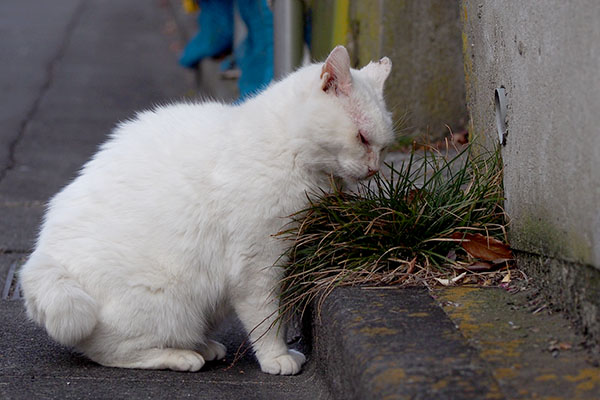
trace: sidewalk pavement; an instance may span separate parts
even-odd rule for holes
[[[0,3],[0,51],[4,62],[0,64],[0,272],[0,398],[130,398],[275,399],[422,399],[537,398],[600,399],[600,370],[595,360],[588,358],[582,338],[574,334],[560,314],[551,314],[530,289],[511,294],[501,289],[454,288],[429,291],[422,289],[381,289],[337,288],[307,326],[313,330],[294,344],[305,350],[309,360],[300,375],[287,378],[263,374],[249,352],[235,366],[227,368],[244,337],[238,321],[233,319],[224,325],[217,338],[229,346],[225,362],[210,362],[198,373],[113,369],[96,364],[52,342],[43,330],[27,321],[24,310],[15,290],[13,274],[30,251],[47,199],[64,186],[104,140],[114,124],[153,104],[180,98],[193,88],[192,77],[176,65],[176,37],[167,0],[147,3],[111,0],[58,0],[50,3],[27,0],[6,0]]]
[[[206,399],[309,399],[314,400],[327,398],[324,388],[313,362],[308,363],[301,374],[296,376],[275,376],[262,373],[253,357],[247,354],[232,367],[228,369],[236,351],[244,339],[240,323],[235,320],[228,321],[215,337],[229,348],[226,360],[208,362],[200,372],[192,373],[171,371],[135,370],[103,367],[52,342],[44,331],[28,322],[20,301],[5,301],[0,301],[0,319],[2,323],[0,334],[1,353],[0,358],[0,399],[174,399],[183,398]]]

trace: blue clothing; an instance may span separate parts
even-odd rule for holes
[[[273,15],[265,0],[236,0],[239,12],[248,29],[248,35],[240,46],[235,50],[236,60],[242,72],[239,81],[240,99],[243,99],[256,93],[265,88],[273,78]]]
[[[202,59],[225,53],[231,50],[233,42],[233,0],[202,0],[201,7],[201,12],[198,14],[197,21],[199,29],[198,33],[187,43],[179,60],[180,65],[190,68],[195,68]]]
[[[235,0],[240,15],[247,27],[248,33],[246,38],[234,51],[235,61],[242,71],[238,83],[241,101],[261,90],[269,84],[273,77],[273,15],[265,0]],[[210,57],[225,53],[233,46],[233,0],[201,0],[201,11],[198,17],[199,31],[186,46],[179,60],[180,64],[186,67],[195,68],[203,58]],[[224,63],[231,63],[227,59]]]

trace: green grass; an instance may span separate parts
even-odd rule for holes
[[[412,152],[410,159],[399,166],[392,166],[388,178],[378,174],[369,185],[362,185],[356,193],[346,193],[334,185],[331,192],[309,196],[310,206],[293,216],[292,228],[279,235],[293,242],[287,254],[290,260],[282,283],[281,312],[298,311],[303,312],[312,301],[317,300],[317,308],[332,289],[341,285],[430,285],[435,283],[435,278],[452,277],[469,262],[467,254],[461,251],[460,240],[450,238],[454,232],[476,232],[505,241],[505,216],[501,206],[503,200],[501,162],[499,152],[473,151],[473,144],[449,156],[431,148]]]

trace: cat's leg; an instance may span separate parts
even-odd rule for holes
[[[225,357],[227,349],[224,345],[216,341],[211,340],[207,339],[205,343],[199,346],[198,351],[206,361],[219,360],[223,359]]]
[[[206,341],[205,326],[194,321],[185,307],[166,296],[148,295],[147,291],[136,288],[127,293],[136,297],[127,302],[118,302],[114,300],[105,304],[93,334],[77,345],[77,349],[94,361],[104,366],[137,369],[169,369],[179,371],[198,371],[205,365],[205,359],[202,353],[193,350],[198,344]],[[164,315],[159,319],[156,315]],[[141,308],[145,312],[138,312]]]
[[[297,351],[288,349],[284,339],[285,329],[282,323],[277,322],[279,300],[270,286],[268,290],[258,287],[242,298],[237,300],[234,305],[237,314],[248,332],[254,350],[262,371],[271,374],[291,375],[300,372],[302,366],[306,359],[304,355]],[[273,284],[277,284],[276,280]]]
[[[219,360],[225,358],[228,349],[223,344],[209,338],[204,335],[204,339],[202,340],[202,344],[198,345],[197,348],[198,352],[203,356],[206,361]],[[217,304],[217,306],[213,309],[211,314],[205,316],[206,332],[215,332],[217,329],[227,317],[231,315],[232,311],[230,304],[224,301]]]
[[[99,363],[106,366],[113,367],[137,369],[169,369],[177,371],[190,371],[194,372],[200,370],[205,363],[204,357],[200,354],[191,350],[168,348],[152,348],[150,349],[138,350],[104,360],[93,357]]]

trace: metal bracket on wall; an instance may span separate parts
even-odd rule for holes
[[[502,86],[495,90],[495,108],[496,126],[499,139],[501,145],[506,145],[506,141],[508,133],[507,130],[506,116],[507,112],[507,97],[505,88]]]

